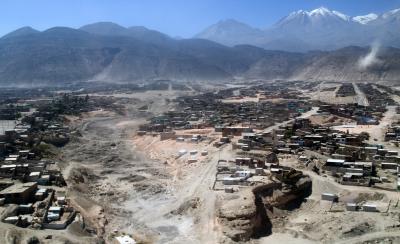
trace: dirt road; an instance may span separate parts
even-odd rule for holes
[[[355,91],[357,95],[357,101],[358,105],[363,106],[369,106],[369,104],[368,100],[365,95],[361,90],[356,83],[352,82],[354,83],[352,83]]]

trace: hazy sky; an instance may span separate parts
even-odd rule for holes
[[[101,21],[111,21],[126,26],[140,25],[163,32],[172,36],[190,37],[212,24],[222,19],[232,18],[259,28],[265,28],[276,22],[282,17],[293,11],[301,9],[306,10],[311,10],[322,6],[339,11],[352,16],[374,12],[379,14],[392,9],[400,8],[400,0],[266,0],[0,0],[0,36],[23,26],[31,26],[39,30],[43,30],[55,26],[67,26],[76,28],[86,24]]]

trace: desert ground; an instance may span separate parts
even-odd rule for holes
[[[125,107],[126,113],[122,115],[112,111],[101,110],[83,114],[78,117],[68,117],[68,125],[80,134],[64,148],[60,157],[60,164],[68,184],[68,195],[77,206],[94,232],[101,235],[107,242],[111,242],[114,236],[121,234],[130,234],[140,243],[229,243],[233,242],[222,235],[221,225],[217,217],[217,210],[227,194],[212,189],[216,178],[217,163],[219,159],[233,159],[235,155],[230,144],[219,148],[212,147],[212,142],[221,136],[209,129],[185,131],[190,134],[205,134],[209,139],[196,144],[171,140],[160,141],[159,137],[151,135],[137,136],[138,126],[153,116],[174,108],[172,98],[194,91],[157,91],[128,94],[91,94],[98,96],[113,96]],[[280,158],[283,164],[300,170],[312,178],[312,192],[298,208],[274,212],[275,217],[271,235],[250,240],[250,243],[394,243],[400,242],[400,208],[398,204],[399,193],[362,187],[348,186],[341,185],[325,175],[317,175],[310,169],[298,164],[297,158],[289,156]],[[314,107],[311,111],[303,114],[301,118],[309,118],[316,123],[338,121],[337,129],[350,130],[350,134],[367,130],[371,135],[370,140],[383,138],[384,129],[397,118],[394,107],[390,107],[379,126],[342,126],[351,122],[341,118],[319,117],[315,114],[318,108]],[[337,192],[341,198],[361,202],[374,202],[382,209],[380,213],[345,212],[343,203],[329,204],[319,199],[322,192]],[[197,155],[197,162],[189,163],[189,154],[179,155],[181,149],[188,151],[208,151],[206,156]],[[268,132],[292,121],[288,120],[265,129]],[[72,231],[77,232],[71,227],[65,231],[66,237]],[[85,239],[69,239],[78,243]],[[358,98],[345,98],[352,102]],[[224,102],[238,102],[233,99]],[[89,243],[95,239],[87,239]]]

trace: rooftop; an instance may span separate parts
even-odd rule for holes
[[[35,182],[30,182],[26,183],[20,183],[14,184],[5,189],[1,191],[0,190],[0,195],[9,194],[15,194],[22,193],[31,188],[37,186],[37,183]]]
[[[121,244],[136,244],[136,241],[129,236],[127,235],[123,235],[125,236],[119,236],[115,237],[117,241]]]

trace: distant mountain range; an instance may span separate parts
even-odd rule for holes
[[[337,11],[332,10],[323,7],[310,11],[299,10],[291,13],[269,28],[263,30],[257,29],[232,19],[219,22],[207,28],[194,37],[211,40],[229,46],[244,44],[254,45],[260,47],[271,50],[280,50],[301,52],[313,50],[333,50],[348,46],[367,46],[374,42],[378,42],[384,46],[400,47],[400,9],[396,9],[380,15],[372,13],[362,16],[351,17]]]
[[[56,27],[43,31],[38,31],[28,27],[18,29],[0,38],[0,86],[25,85],[58,85],[76,81],[127,82],[145,82],[153,80],[166,79],[180,81],[211,82],[229,82],[235,80],[262,80],[287,79],[369,81],[378,81],[382,80],[397,81],[400,76],[400,49],[388,47],[363,47],[351,46],[331,51],[310,51],[305,53],[269,50],[251,45],[226,46],[209,40],[196,38],[190,39],[175,39],[157,31],[141,27],[132,27],[126,28],[110,22],[99,22],[76,29],[63,27]],[[240,25],[242,35],[256,35],[260,31]],[[297,14],[282,20],[277,24],[288,26],[290,21],[298,18]],[[338,23],[332,23],[328,26],[334,26],[346,20],[354,21],[347,17],[335,14]],[[305,12],[304,21],[316,12]],[[296,44],[300,47],[308,45],[299,40]],[[236,21],[227,21],[226,25],[237,25]],[[366,17],[357,19],[363,22],[368,22]],[[329,24],[321,24],[320,29]]]

